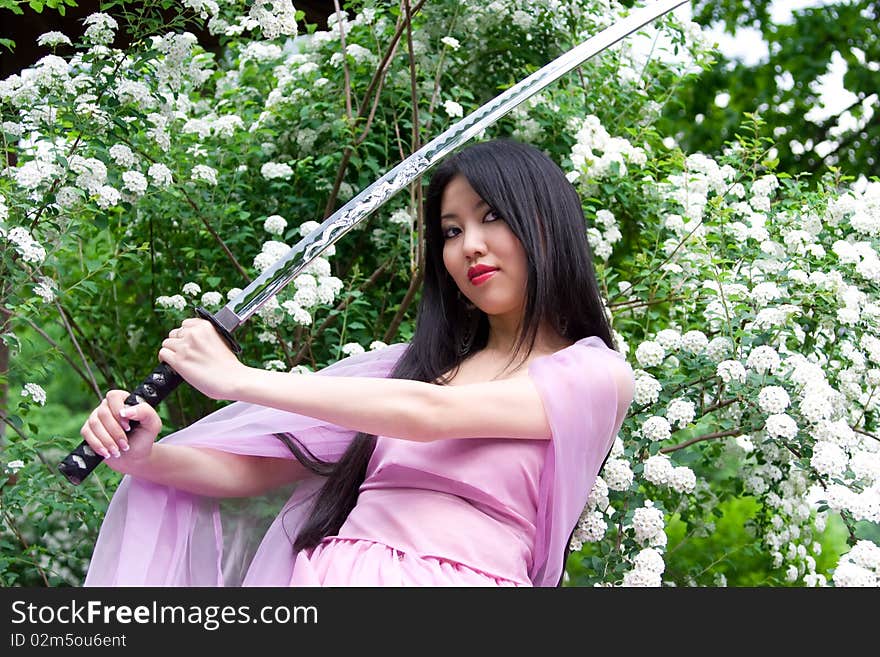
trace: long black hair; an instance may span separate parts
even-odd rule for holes
[[[578,195],[559,167],[537,148],[503,139],[469,146],[443,162],[431,179],[426,196],[426,260],[422,293],[413,338],[391,373],[392,378],[434,382],[447,372],[455,371],[466,358],[486,346],[489,329],[487,317],[463,298],[443,262],[443,238],[440,223],[442,193],[454,176],[462,175],[476,192],[507,224],[522,244],[526,254],[528,274],[526,304],[514,355],[521,352],[523,362],[534,345],[541,322],[546,322],[570,343],[589,336],[599,336],[609,348],[614,348],[611,329],[603,309],[586,234],[586,222]],[[316,546],[326,536],[336,535],[355,504],[377,436],[360,432],[339,461],[331,464],[315,458],[293,435],[278,434],[300,462],[326,479],[293,545],[295,551]]]

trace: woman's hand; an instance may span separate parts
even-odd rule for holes
[[[149,459],[153,444],[162,426],[162,422],[155,410],[148,404],[144,402],[128,407],[124,403],[129,396],[128,392],[121,390],[111,390],[99,406],[94,409],[80,431],[81,435],[93,451],[107,459],[106,464],[114,470],[126,473],[134,466]],[[137,427],[131,430],[129,420],[136,420],[141,424]]]
[[[195,318],[184,319],[179,328],[173,329],[163,342],[158,354],[159,360],[168,364],[191,385],[210,398],[215,399],[230,399],[236,382],[247,368],[237,358],[209,321]]]

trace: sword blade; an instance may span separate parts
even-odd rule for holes
[[[235,330],[306,268],[308,264],[392,197],[422,175],[455,149],[564,75],[634,32],[690,0],[659,0],[653,4],[635,11],[562,55],[457,122],[362,191],[330,216],[317,228],[291,248],[284,256],[266,270],[212,317],[230,333]]]

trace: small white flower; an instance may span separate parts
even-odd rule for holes
[[[452,100],[445,101],[443,106],[445,111],[449,117],[453,118],[462,117],[463,115],[463,107],[458,103]]]
[[[670,351],[674,351],[679,349],[681,345],[682,339],[681,333],[675,329],[663,329],[657,333],[655,340],[659,344],[666,350]]]
[[[137,159],[134,154],[128,146],[124,144],[115,144],[109,148],[109,154],[116,164],[125,167],[131,167],[135,165],[137,161]]]
[[[122,173],[123,185],[124,188],[136,195],[142,195],[146,192],[148,185],[147,178],[141,173],[137,171],[126,171]]]
[[[642,436],[649,440],[656,442],[666,440],[671,437],[671,426],[667,418],[659,416],[653,416],[644,421],[641,428]]]
[[[389,223],[404,226],[412,226],[414,220],[412,215],[408,209],[400,209],[391,214],[389,219]]]
[[[447,36],[441,38],[441,43],[447,46],[453,50],[458,50],[460,46],[460,42],[453,37]]]
[[[20,469],[24,468],[25,464],[23,460],[13,460],[6,464],[5,468],[5,472],[14,474]]]
[[[758,397],[758,405],[765,413],[772,414],[776,414],[784,412],[790,404],[790,398],[787,392],[784,388],[777,386],[767,386],[760,391]]]
[[[217,170],[214,169],[206,165],[197,165],[193,167],[191,175],[193,181],[197,181],[201,180],[207,182],[212,185],[217,185]]]
[[[667,408],[666,417],[671,424],[677,424],[679,428],[683,428],[692,422],[695,416],[695,406],[693,402],[685,399],[677,399],[670,402]]]
[[[174,182],[171,170],[165,165],[161,163],[153,163],[148,170],[148,176],[158,187],[166,187]]]
[[[261,170],[261,175],[268,180],[277,179],[288,179],[293,176],[294,171],[287,163],[277,163],[269,162],[262,165]]]
[[[161,296],[156,299],[155,304],[161,307],[170,308],[179,311],[183,311],[187,305],[185,298],[181,295],[177,294],[172,296]]]
[[[682,337],[682,348],[685,350],[695,354],[700,354],[704,352],[708,344],[708,339],[702,331],[696,330],[686,332]]]
[[[34,288],[34,293],[43,299],[43,303],[51,303],[56,298],[54,281],[47,277],[40,277],[37,284]]]
[[[772,437],[793,438],[797,435],[798,429],[796,422],[788,414],[783,413],[770,415],[767,419],[765,426],[766,432]]]
[[[634,388],[634,399],[635,403],[641,405],[652,404],[658,401],[660,392],[662,391],[662,386],[656,378],[640,369],[636,374]]]
[[[287,221],[279,215],[271,215],[264,220],[263,228],[269,233],[275,235],[281,235],[284,231],[287,225]]]
[[[188,282],[184,284],[182,290],[183,294],[190,296],[195,296],[200,294],[201,290],[200,286],[194,282]]]
[[[25,397],[29,397],[35,402],[42,406],[45,404],[47,398],[46,393],[42,387],[34,383],[26,383],[21,392],[21,396]]]
[[[740,362],[733,360],[725,360],[718,364],[716,369],[716,373],[726,384],[732,381],[736,381],[740,383],[744,383],[746,379],[746,370]]]
[[[376,340],[370,343],[369,348],[370,351],[379,350],[377,349],[382,349],[388,346],[385,342]]]
[[[639,364],[643,367],[648,367],[657,366],[661,364],[665,356],[664,348],[658,343],[653,341],[645,341],[640,344],[636,350],[636,358]]]
[[[62,44],[67,45],[72,45],[71,40],[64,33],[57,31],[52,31],[41,34],[36,41],[38,45],[43,46],[55,47]]]
[[[215,291],[208,291],[203,294],[201,298],[201,303],[204,307],[209,308],[217,306],[221,304],[222,300],[222,296],[219,292]]]
[[[348,356],[351,356],[364,353],[365,351],[361,345],[357,343],[352,342],[346,344],[342,346],[341,351]]]

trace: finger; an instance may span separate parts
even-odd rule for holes
[[[110,454],[106,449],[101,441],[95,436],[88,419],[87,419],[80,431],[80,434],[85,441],[92,450],[93,451],[105,458],[109,458]]]
[[[167,364],[173,368],[174,367],[175,353],[173,350],[166,347],[162,347],[158,352],[158,360]]]
[[[182,321],[181,327],[197,326],[207,321],[199,318],[187,318]]]
[[[113,412],[105,400],[98,409],[98,417],[107,432],[114,441],[117,450],[128,451],[128,444],[125,429],[122,425],[120,420],[118,414]]]
[[[128,406],[124,408],[126,419],[140,422],[142,427],[151,433],[158,433],[162,426],[162,422],[154,408],[145,402],[141,402],[133,406]]]
[[[101,446],[100,452],[107,458],[111,455],[118,457],[120,453],[116,444],[112,437],[102,423],[98,415],[98,409],[93,411],[88,420],[88,425],[96,439],[98,440]]]

